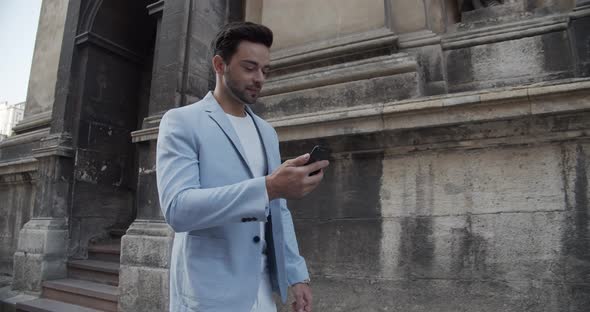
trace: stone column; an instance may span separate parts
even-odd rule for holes
[[[137,198],[138,207],[137,218],[123,236],[121,244],[121,254],[119,311],[167,311],[169,302],[169,262],[172,244],[173,233],[165,222],[160,209],[156,181],[155,161],[158,126],[163,113],[172,108],[186,105],[197,101],[213,88],[214,81],[210,68],[211,60],[209,45],[215,34],[226,21],[241,19],[241,1],[236,0],[226,1],[165,0],[159,1],[148,7],[153,17],[159,19],[158,24],[148,116],[144,119],[142,128],[132,133],[133,140],[139,150],[139,164]]]
[[[67,212],[71,183],[73,150],[71,146],[71,138],[59,134],[49,136],[41,141],[41,147],[33,151],[33,155],[38,161],[38,179],[32,218],[26,223],[20,232],[17,250],[14,255],[14,272],[13,289],[21,291],[40,292],[43,280],[63,278],[66,276],[67,245],[68,237]]]
[[[140,129],[132,133],[133,141],[138,149],[139,159],[138,186],[136,195],[137,205],[137,217],[121,240],[121,258],[119,292],[119,311],[168,311],[169,297],[169,261],[173,234],[161,215],[156,184],[155,161],[156,140],[159,122],[163,113],[170,108],[184,105],[187,100],[186,90],[187,82],[186,63],[189,55],[187,53],[188,46],[187,39],[192,21],[192,0],[167,0],[157,2],[148,6],[149,14],[158,19],[148,117],[144,119]]]
[[[69,1],[65,0],[45,0],[42,5],[29,81],[24,117],[22,121],[18,123],[14,129],[17,134],[37,128],[48,126],[51,119],[51,114],[55,99],[55,94],[60,56],[62,50],[62,46],[66,16]]]
[[[72,139],[68,130],[71,126],[70,114],[66,104],[70,88],[72,58],[74,51],[74,40],[80,7],[80,0],[45,0],[43,4],[37,39],[25,114],[29,119],[25,118],[18,131],[24,132],[51,125],[48,135],[41,139],[37,147],[32,150],[32,155],[38,162],[36,190],[31,218],[20,231],[17,250],[14,255],[14,272],[13,289],[22,291],[40,293],[43,280],[62,278],[66,276],[67,245],[68,239],[68,218],[73,169],[73,153]]]

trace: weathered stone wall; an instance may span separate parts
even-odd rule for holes
[[[579,30],[585,21],[583,12],[570,23],[571,3],[508,1],[501,7],[464,12],[449,17],[449,0],[443,5],[429,1],[391,1],[388,20],[396,38],[393,51],[345,58],[329,53],[336,45],[350,55],[361,52],[368,44],[342,49],[347,43],[325,40],[277,51],[273,54],[273,69],[260,105],[254,108],[277,128],[285,160],[308,151],[316,144],[327,144],[334,153],[324,182],[309,198],[290,202],[302,253],[307,259],[314,282],[316,309],[323,311],[562,311],[583,311],[589,303],[589,272],[588,202],[587,130],[590,122],[587,81],[577,82],[571,78],[584,76],[588,30]],[[364,41],[369,43],[371,36],[365,34]],[[397,71],[383,70],[399,66]]]
[[[588,154],[590,146],[586,135],[590,122],[589,113],[561,114],[405,130],[391,130],[373,134],[282,142],[283,155],[288,158],[307,150],[315,143],[321,142],[330,146],[335,151],[324,183],[311,196],[299,201],[290,201],[302,252],[306,257],[313,276],[317,310],[326,311],[384,311],[388,310],[413,311],[585,311],[588,304],[590,257],[588,189]],[[564,106],[556,99],[555,106]]]
[[[0,210],[0,275],[12,275],[13,271],[13,256],[17,247],[19,232],[23,225],[29,220],[33,206],[35,174],[34,168],[25,163],[20,164],[15,164],[8,170],[5,169],[0,171],[0,198],[3,198]]]
[[[13,275],[13,257],[17,248],[20,230],[31,217],[35,199],[38,168],[37,160],[32,156],[32,150],[40,147],[40,140],[50,132],[48,128],[55,99],[54,95],[58,76],[58,68],[61,52],[68,1],[55,0],[53,1],[44,1],[42,5],[31,70],[31,77],[29,82],[25,110],[25,118],[14,127],[15,135],[2,141],[0,145],[0,274]]]

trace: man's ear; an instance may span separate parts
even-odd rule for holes
[[[223,75],[223,74],[225,70],[225,65],[224,61],[222,57],[218,55],[215,55],[212,60],[212,63],[214,70],[217,74]]]

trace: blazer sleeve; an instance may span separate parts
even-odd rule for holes
[[[226,186],[213,188],[200,188],[199,161],[198,157],[200,145],[194,131],[189,131],[190,122],[184,119],[183,112],[174,109],[167,112],[161,120],[157,143],[156,160],[156,174],[160,205],[165,219],[175,232],[185,232],[223,225],[228,223],[243,222],[245,218],[263,220],[267,206],[265,177],[261,177]]]
[[[287,207],[286,200],[281,198],[280,201],[281,215],[282,213],[283,232],[285,244],[285,252],[287,283],[291,286],[309,279],[309,275],[305,259],[300,255],[297,241],[291,214]]]
[[[286,199],[280,197],[280,207],[283,232],[286,267],[287,282],[291,286],[295,284],[309,279],[309,274],[305,259],[300,254],[291,213],[288,208]],[[277,143],[277,153],[280,163],[280,151]],[[273,133],[275,134],[276,142],[278,142],[278,136],[273,128]]]

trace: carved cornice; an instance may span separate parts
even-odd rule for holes
[[[15,174],[20,173],[33,172],[37,171],[38,167],[38,160],[32,157],[24,158],[12,161],[4,162],[0,162],[0,175]]]
[[[144,61],[142,57],[138,54],[114,42],[102,37],[96,33],[90,32],[86,32],[76,36],[75,41],[76,45],[81,46],[85,44],[90,44],[97,47],[104,49],[112,53],[122,57],[132,62],[142,65]]]
[[[163,112],[144,118],[143,122],[142,129],[131,132],[132,142],[135,143],[144,142],[154,140],[156,140],[158,135],[159,124],[163,116],[164,112]]]
[[[49,128],[44,128],[33,131],[15,135],[7,138],[0,142],[0,149],[5,147],[17,145],[30,143],[38,141],[45,137],[49,134]]]
[[[535,36],[551,32],[566,30],[568,28],[569,18],[567,15],[561,15],[548,18],[544,17],[492,26],[467,31],[462,31],[447,34],[442,37],[442,46],[444,50],[450,50],[486,44]]]
[[[376,30],[352,35],[340,38],[316,42],[294,48],[290,48],[277,51],[273,51],[271,63],[272,71],[277,71],[285,68],[297,66],[304,64],[316,62],[333,58],[360,54],[375,50],[387,48],[396,49],[397,36],[388,29],[384,28]]]
[[[151,15],[161,15],[164,9],[164,0],[161,0],[147,6],[148,14]]]
[[[159,220],[136,219],[131,225],[127,231],[126,235],[135,236],[142,236],[165,237],[173,237],[174,233],[169,226],[163,219]]]
[[[570,15],[572,19],[576,19],[588,16],[590,16],[590,1],[578,1],[577,5],[571,13]]]
[[[335,136],[430,127],[514,118],[545,114],[559,114],[590,110],[590,79],[556,85],[540,85],[500,90],[487,90],[409,100],[350,108],[296,115],[267,120],[276,129],[281,141],[302,140]]]
[[[144,118],[142,128],[144,129],[151,128],[155,126],[158,126],[164,114],[164,112],[161,112],[154,115],[149,116]]]
[[[266,120],[277,130],[281,142],[386,131],[423,128],[525,117],[547,114],[562,114],[590,110],[590,79],[563,81],[558,84],[542,84],[506,89],[495,89],[461,93],[377,104],[373,104],[327,111],[294,115]],[[158,127],[134,132],[134,142],[153,140],[157,139]]]
[[[441,43],[441,36],[435,33],[430,30],[423,30],[416,32],[408,33],[399,35],[398,43],[399,49],[405,49],[431,45],[436,45]]]
[[[155,127],[140,130],[134,131],[131,134],[133,144],[134,143],[136,143],[148,141],[155,140],[157,139],[159,127],[157,126]]]
[[[365,79],[369,79],[379,77],[417,71],[417,63],[416,58],[404,53],[397,53],[397,54],[378,57],[358,61],[323,67],[282,76],[269,80],[262,92],[262,96],[268,96],[276,94],[284,93],[336,84]]]
[[[50,135],[41,140],[40,147],[32,151],[35,158],[56,156],[72,158],[74,155],[74,150],[72,146],[72,139],[70,135],[65,133],[56,134]]]
[[[52,116],[52,110],[26,117],[17,124],[13,129],[16,133],[20,133],[31,130],[49,126],[51,122]]]

